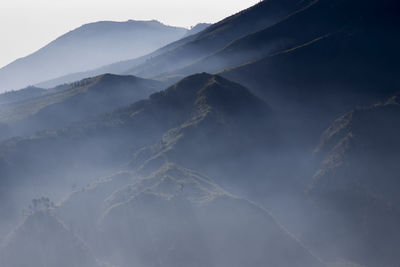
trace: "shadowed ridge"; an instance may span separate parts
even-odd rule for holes
[[[315,229],[320,229],[322,239],[318,240],[319,233],[314,233],[314,242],[320,243],[327,247],[326,252],[330,257],[340,253],[346,257],[367,266],[389,266],[399,261],[399,256],[398,244],[400,237],[398,226],[400,222],[400,200],[398,192],[400,167],[398,163],[400,159],[400,107],[397,94],[388,101],[364,108],[358,108],[344,115],[338,119],[323,133],[320,143],[315,152],[321,163],[308,190],[309,196],[313,199],[323,215],[326,219],[317,219]],[[339,252],[327,244],[334,243],[342,247]]]
[[[34,94],[9,104],[0,108],[0,121],[8,126],[11,130],[7,134],[3,134],[3,138],[8,137],[12,135],[19,136],[33,135],[37,131],[57,129],[79,121],[85,120],[100,114],[111,111],[139,100],[146,98],[151,94],[162,89],[164,85],[160,82],[140,78],[132,76],[125,76],[109,74],[105,74],[94,77],[85,79],[72,83],[58,86],[52,89],[45,90],[39,94]]]
[[[127,70],[125,73],[137,75],[144,77],[152,77],[181,68],[215,52],[223,48],[233,41],[249,34],[255,32],[275,23],[284,17],[301,7],[307,5],[308,1],[285,0],[281,1],[271,0],[273,1],[263,1],[254,6],[247,9],[210,26],[203,31],[194,36],[195,38],[173,49],[152,58],[145,62]]]
[[[187,101],[198,106],[205,101],[216,108],[224,109],[225,112],[234,112],[235,107],[252,109],[258,107],[263,106],[267,107],[267,104],[249,92],[249,90],[237,83],[228,80],[219,76],[206,73],[202,73],[189,76],[165,90],[150,96],[151,101],[161,99],[164,101],[181,101],[182,104]]]

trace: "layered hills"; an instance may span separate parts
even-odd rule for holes
[[[181,38],[187,33],[187,29],[175,27],[167,26],[157,21],[131,21],[119,22],[103,21],[84,25],[63,35],[34,53],[23,58],[17,60],[0,69],[0,93],[9,90],[15,90],[44,81],[75,72],[85,71],[115,62],[142,56],[167,44]]]
[[[358,105],[367,105],[386,98],[393,94],[399,85],[394,74],[398,71],[396,63],[397,59],[397,48],[400,41],[396,34],[398,19],[396,12],[400,9],[395,0],[390,0],[369,2],[320,0],[316,1],[263,1],[252,7],[212,25],[199,33],[170,44],[143,57],[114,64],[94,71],[93,73],[108,72],[130,74],[151,78],[161,79],[172,83],[188,75],[200,72],[219,73],[226,78],[245,85],[255,94],[268,101],[271,106],[285,116],[284,120],[293,117],[308,129],[313,129],[313,134],[307,142],[313,142],[328,124],[338,116]],[[75,74],[75,78],[85,74]]]
[[[343,245],[340,252],[353,259],[368,266],[392,266],[392,262],[398,262],[398,255],[397,246],[400,234],[397,228],[400,219],[398,189],[399,157],[399,118],[400,107],[397,94],[389,100],[369,107],[356,109],[344,115],[335,121],[322,135],[321,142],[316,151],[316,155],[322,160],[321,166],[314,176],[314,181],[307,192],[327,216],[326,220],[331,220],[330,224],[320,222],[317,229],[321,229],[321,224],[325,224],[325,227],[331,227],[332,234],[325,234],[324,242],[330,240]],[[331,249],[333,255],[338,252]]]
[[[87,72],[80,73],[76,73],[50,81],[50,82],[43,85],[52,85],[79,79],[84,77],[96,75],[107,72],[118,74],[130,74],[142,77],[154,77],[166,72],[171,72],[189,65],[222,49],[237,39],[260,30],[277,22],[298,9],[306,6],[311,1],[297,1],[293,0],[277,1],[263,1],[252,7],[227,18],[206,28],[202,31],[167,45],[147,55],[138,58],[115,63],[104,67]],[[184,77],[164,75],[163,79],[171,79],[175,82]],[[208,70],[205,69],[199,72]]]
[[[119,168],[124,164],[130,168],[156,169],[164,162],[172,161],[212,174],[222,174],[225,167],[231,166],[232,179],[251,167],[243,168],[236,164],[236,160],[250,161],[252,158],[261,160],[260,153],[264,149],[271,154],[277,141],[277,130],[273,115],[265,102],[252,95],[246,88],[218,76],[203,73],[191,76],[163,91],[153,94],[148,99],[137,102],[131,105],[58,130],[45,131],[36,136],[25,138],[15,138],[2,143],[0,147],[1,162],[3,175],[1,181],[5,188],[18,186],[14,193],[18,191],[26,198],[33,197],[27,188],[32,187],[36,188],[33,192],[41,192],[40,187],[46,189],[56,186],[52,192],[67,192],[73,184],[83,185],[91,179],[99,177]],[[182,157],[181,153],[191,155],[191,157]],[[229,178],[228,172],[223,177]]]
[[[45,226],[51,221],[56,234],[78,255],[79,262],[106,262],[111,266],[274,266],[393,267],[399,262],[400,222],[398,188],[399,158],[399,82],[397,78],[400,40],[397,33],[399,4],[395,1],[272,0],[265,1],[212,25],[199,25],[184,37],[144,56],[118,62],[85,72],[73,73],[41,84],[45,88],[58,83],[92,77],[48,89],[37,86],[0,95],[0,132],[4,139],[15,136],[0,143],[0,208],[4,215],[0,219],[0,237],[21,222],[12,239],[6,238],[3,255],[14,255],[24,239],[35,240],[42,237],[54,242],[43,229],[32,227],[32,221]],[[20,212],[30,200],[45,195],[57,200],[69,194],[46,212],[33,211],[22,221]],[[27,247],[39,262],[47,256]],[[13,256],[6,259],[17,264],[19,259]]]
[[[101,180],[73,193],[55,208],[56,215],[73,233],[82,238],[100,260],[119,266],[130,266],[134,263],[149,266],[174,266],[182,264],[191,264],[195,266],[263,266],[267,263],[283,266],[324,266],[300,242],[280,226],[266,210],[242,198],[229,194],[209,178],[187,168],[192,167],[207,173],[220,174],[229,167],[234,169],[216,180],[223,182],[232,174],[231,180],[243,185],[249,183],[249,177],[238,177],[244,173],[242,164],[234,167],[236,163],[259,158],[261,151],[273,151],[278,139],[273,114],[266,103],[253,95],[244,87],[216,75],[203,73],[188,77],[163,91],[151,95],[148,99],[63,129],[43,133],[35,137],[11,140],[3,143],[0,149],[5,173],[1,182],[14,196],[23,195],[26,199],[34,197],[31,192],[43,194],[49,191],[67,192],[72,181],[81,184],[96,173],[99,177],[112,170],[117,173],[109,178]],[[36,254],[35,260],[49,260],[48,255]],[[22,235],[30,240],[42,237],[28,233]],[[11,246],[6,254],[16,253]],[[18,260],[11,257],[10,262]]]
[[[33,135],[37,131],[48,130],[60,128],[67,126],[72,123],[84,120],[129,104],[136,101],[146,98],[151,94],[163,88],[163,84],[156,81],[143,79],[132,76],[121,76],[105,74],[69,84],[61,85],[48,90],[32,87],[21,90],[0,95],[0,99],[4,99],[4,102],[0,104],[0,122],[8,127],[8,131],[3,131],[0,135],[3,139],[12,136],[20,136]]]

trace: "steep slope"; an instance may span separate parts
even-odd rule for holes
[[[53,215],[48,211],[43,210],[35,213],[26,218],[22,225],[20,226],[9,236],[0,249],[0,262],[1,266],[16,267],[25,266],[40,267],[50,267],[54,266],[67,267],[95,267],[106,266],[99,263],[92,254],[88,247],[85,246],[83,242],[76,237]]]
[[[378,2],[374,1],[359,5],[357,1],[334,2],[336,9],[326,8],[331,1],[322,0],[309,8],[295,15],[281,25],[278,24],[270,28],[271,33],[279,36],[289,29],[293,29],[288,35],[301,41],[285,50],[271,54],[261,59],[230,69],[223,71],[220,75],[240,83],[251,89],[253,93],[268,100],[270,104],[284,120],[288,122],[289,132],[297,132],[298,142],[314,146],[321,132],[328,127],[329,123],[340,115],[358,106],[370,105],[389,97],[400,84],[395,77],[399,69],[397,64],[398,58],[397,48],[400,40],[395,33],[398,19],[393,14],[397,4],[391,1]],[[324,19],[332,16],[330,12],[342,16],[339,21],[349,23],[333,23],[333,29],[340,24],[344,27],[331,31],[325,31]],[[311,33],[308,40],[296,37],[295,32],[303,33],[303,28],[307,28],[307,32]],[[352,10],[361,15],[357,17],[346,14]],[[315,18],[321,18],[322,22],[315,23]],[[344,7],[347,12],[339,13]],[[305,25],[303,21],[311,21]],[[312,26],[319,25],[324,27]]]
[[[146,178],[133,174],[132,181],[111,193],[108,188],[112,182],[101,183],[73,194],[60,205],[58,212],[65,221],[87,237],[87,241],[103,259],[122,267],[134,264],[145,266],[295,266],[323,266],[303,246],[282,228],[276,222],[268,212],[245,200],[228,194],[209,179],[197,173],[173,164],[166,164]],[[85,210],[98,211],[88,216],[81,217]]]
[[[244,63],[240,66],[223,71],[221,75],[245,85],[258,95],[267,98],[273,107],[287,113],[288,118],[305,113],[299,119],[304,121],[300,123],[309,127],[316,127],[314,133],[319,134],[329,121],[359,105],[371,104],[388,97],[399,84],[395,77],[399,69],[397,64],[398,58],[397,48],[400,43],[396,30],[399,22],[397,14],[399,7],[398,2],[389,0],[385,1],[341,1],[319,0],[307,8],[264,30],[236,41],[209,60],[208,66],[216,66],[215,71],[219,68],[228,67],[238,63]],[[242,59],[236,60],[234,55],[247,54],[248,63]],[[250,53],[257,51],[256,55],[269,54],[258,59]],[[219,60],[221,64],[210,64]]]
[[[0,69],[0,92],[12,89],[17,89],[74,72],[84,71],[122,60],[138,57],[149,53],[169,43],[177,40],[183,37],[187,31],[187,29],[168,26],[164,25],[157,21],[130,21],[124,22],[110,22],[106,21],[93,23],[84,25],[62,36],[36,52],[24,58],[19,59]]]
[[[263,1],[256,5],[248,9],[227,18],[211,26],[194,36],[194,38],[173,49],[156,56],[143,63],[133,67],[125,72],[129,74],[138,75],[142,77],[153,77],[162,73],[172,71],[190,64],[223,48],[231,42],[239,38],[262,29],[268,26],[272,25],[301,7],[306,6],[311,1],[300,1],[292,0],[278,1],[275,0],[271,1]]]
[[[359,108],[343,116],[334,122],[323,134],[321,142],[316,151],[317,155],[324,160],[315,176],[313,184],[310,186],[309,193],[326,215],[326,221],[332,221],[322,226],[321,232],[330,227],[330,233],[323,234],[325,246],[334,240],[341,247],[340,252],[352,259],[368,266],[394,266],[399,260],[399,250],[400,234],[398,227],[400,220],[400,200],[397,189],[399,185],[398,176],[399,172],[400,148],[399,136],[400,132],[400,104],[398,95],[385,102],[366,108]],[[333,248],[328,246],[328,250],[331,249],[334,255]]]
[[[392,10],[395,4],[394,1],[371,1],[361,7],[361,1],[354,0],[350,1],[341,1],[320,0],[313,1],[308,5],[300,8],[288,16],[285,17],[276,23],[257,32],[245,36],[234,41],[219,51],[197,62],[191,66],[187,67],[181,71],[186,73],[199,68],[209,72],[215,72],[224,68],[228,68],[253,61],[274,53],[279,52],[302,45],[318,38],[331,34],[338,33],[342,33],[342,36],[359,33],[361,31],[366,31],[370,33],[378,29],[390,32],[396,29],[390,24],[394,22],[396,13]],[[371,49],[372,47],[365,43],[366,49]],[[394,45],[389,43],[388,44],[386,39],[385,45]],[[358,34],[352,38],[357,40]],[[395,41],[396,37],[388,37]],[[318,60],[318,58],[309,58],[312,60]],[[355,16],[356,12],[359,16]]]
[[[215,53],[237,39],[262,29],[279,21],[296,10],[308,5],[309,1],[286,0],[282,1],[272,0],[274,1],[263,1],[252,7],[208,27],[196,34],[193,34],[159,49],[154,52],[139,58],[115,63],[107,66],[86,72],[76,73],[68,76],[60,77],[54,80],[39,84],[38,86],[45,87],[53,86],[64,82],[68,82],[90,76],[98,75],[102,73],[131,74],[143,77],[154,77],[167,72],[171,72],[184,67]],[[172,76],[172,81],[176,81],[185,76],[178,75],[179,77]],[[163,75],[163,78],[171,78],[167,75]],[[206,67],[205,69],[198,72],[206,71]],[[196,72],[190,72],[191,75]]]
[[[56,87],[48,90],[43,90],[31,88],[25,89],[11,93],[0,95],[0,98],[8,99],[9,103],[0,105],[0,122],[9,126],[12,132],[7,135],[2,135],[3,138],[10,136],[20,136],[32,134],[40,130],[54,129],[66,126],[74,122],[81,121],[99,114],[105,113],[139,100],[146,98],[151,94],[163,88],[162,83],[130,76],[121,76],[105,74],[97,77],[85,79],[81,81]]]

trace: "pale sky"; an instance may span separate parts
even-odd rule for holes
[[[0,0],[0,68],[16,59],[27,55],[42,47],[59,36],[86,23],[104,20],[125,21],[130,19],[139,20],[145,20],[156,19],[168,25],[189,27],[201,22],[214,23],[228,16],[259,2],[259,0]]]

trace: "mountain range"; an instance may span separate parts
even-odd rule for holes
[[[0,266],[53,266],[59,261],[68,266],[260,266],[395,267],[400,260],[398,248],[400,244],[398,183],[399,171],[399,83],[397,78],[400,40],[398,33],[400,5],[396,1],[271,0],[264,1],[212,25],[200,24],[178,37],[139,56],[112,57],[113,64],[81,71],[75,69],[25,89],[0,94],[0,209],[4,215],[0,219]]]
[[[17,60],[0,69],[0,92],[15,90],[32,85],[74,72],[84,71],[99,67],[118,61],[142,56],[173,41],[178,40],[188,33],[188,29],[168,26],[156,21],[136,21],[130,20],[125,22],[101,21],[84,25],[61,36],[44,47],[33,53],[23,58]]]

